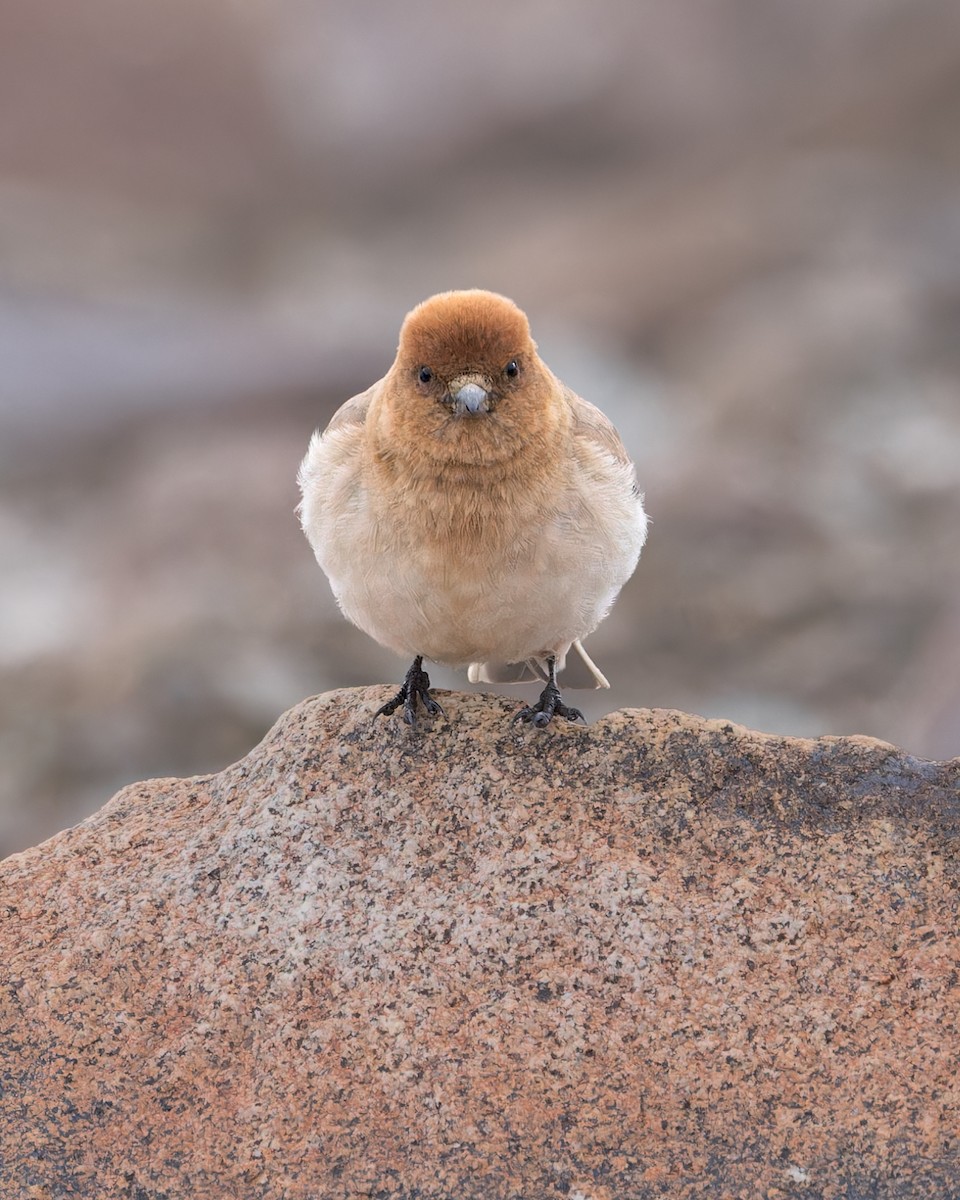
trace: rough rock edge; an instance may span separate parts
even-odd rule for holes
[[[399,721],[371,721],[388,689],[362,689],[312,698],[285,714],[249,756],[215,776],[133,784],[84,823],[3,864],[8,939],[3,1022],[0,1181],[18,1195],[97,1195],[267,1198],[329,1196],[431,1197],[723,1195],[741,1187],[772,1196],[941,1196],[960,1182],[956,1156],[957,1098],[935,1074],[937,1061],[956,1057],[957,984],[944,967],[957,956],[956,845],[960,807],[960,760],[931,764],[868,738],[785,739],[668,711],[620,711],[591,726],[534,731],[510,726],[515,704],[493,695],[445,695],[448,718],[411,731]],[[549,1075],[519,1076],[543,1102],[528,1109],[522,1087],[499,1098],[511,1119],[530,1119],[527,1140],[506,1141],[464,1057],[451,1077],[420,1061],[459,1122],[406,1145],[364,1087],[350,1093],[362,1126],[381,1136],[374,1149],[324,1102],[318,1116],[338,1129],[339,1154],[298,1151],[278,1140],[268,1112],[243,1120],[215,1094],[232,1077],[269,1088],[289,1047],[276,1033],[300,1017],[359,1037],[382,1009],[375,982],[394,954],[401,972],[431,971],[431,942],[423,942],[426,968],[407,955],[414,933],[386,953],[347,939],[361,954],[347,991],[285,1005],[263,980],[237,1011],[241,1037],[228,1024],[220,1031],[232,1058],[212,1074],[190,1031],[223,1016],[205,991],[214,946],[228,956],[247,944],[214,931],[210,915],[281,922],[290,915],[270,896],[287,860],[309,867],[312,852],[294,841],[336,809],[334,848],[375,838],[375,853],[405,867],[411,891],[417,887],[417,851],[379,843],[380,832],[424,834],[424,811],[438,839],[424,848],[432,879],[445,876],[502,915],[498,874],[478,885],[466,847],[478,835],[500,855],[504,876],[541,883],[543,859],[559,864],[559,917],[531,893],[526,920],[536,927],[528,982],[511,960],[509,929],[486,934],[502,958],[502,981],[520,1016],[502,1015],[502,1037],[532,1033],[531,1060],[547,1045],[560,1000],[592,1005],[612,987],[578,960],[577,943],[558,942],[560,976],[550,975],[535,948],[582,903],[608,899],[586,893],[576,855],[599,855],[624,813],[646,860],[684,868],[649,880],[650,960],[642,980],[662,997],[655,1015],[679,1068],[665,1093],[651,1067],[658,1037],[639,1046],[637,1064],[614,1057],[599,1076],[556,1051],[553,1068],[594,1090],[593,1098],[552,1091]],[[837,1113],[841,1141],[812,1153],[801,1129],[784,1134],[763,1118],[727,1134],[710,1122],[739,1110],[723,1086],[762,1090],[763,1072],[700,1054],[703,1038],[742,1033],[744,997],[732,992],[710,1020],[670,999],[669,974],[682,966],[661,937],[663,927],[683,930],[685,895],[699,873],[721,892],[742,857],[746,894],[766,870],[793,874],[829,900],[832,885],[818,865],[851,870],[865,840],[902,894],[903,919],[879,911],[885,878],[859,878],[869,896],[856,915],[877,918],[879,961],[871,960],[869,920],[845,929],[838,958],[835,929],[793,934],[800,949],[716,943],[745,981],[749,955],[777,982],[785,1028],[792,1010],[826,1003],[812,984],[784,994],[779,969],[816,970],[819,947],[842,979],[850,961],[867,973],[868,1000],[892,1029],[915,982],[926,1044],[918,1047],[909,1022],[894,1030],[909,1086],[887,1102],[872,1095],[873,1073],[897,1088],[882,1046],[864,1048],[845,1030],[855,1056],[844,1061],[822,1046],[812,1061],[842,1072],[825,1093],[807,1067],[789,1084],[804,1104],[829,1103],[833,1091],[865,1106],[867,1137]],[[188,998],[170,1000],[154,978],[120,986],[116,977],[159,946]],[[631,1144],[600,1157],[582,1129],[613,1105],[633,1114],[605,1135]],[[291,966],[265,934],[226,973]],[[489,822],[518,819],[534,849],[506,862],[513,843],[489,837]],[[482,1118],[494,1122],[486,1138],[463,1138],[470,1105],[456,1089],[473,1087]],[[303,980],[329,949],[314,924],[306,955],[292,964]],[[677,1130],[634,1129],[644,1105],[669,1116]],[[387,903],[371,890],[371,911],[404,917],[402,886]],[[119,1000],[135,1010],[135,1033],[108,1029]],[[267,1070],[241,1057],[251,1035],[269,1050]],[[625,1070],[630,1092],[643,1085],[639,1111],[611,1081]],[[678,1102],[699,1087],[720,1112]],[[172,1147],[163,1127],[180,1119],[186,1147]],[[552,1125],[543,1104],[558,1103],[570,1127]],[[705,1000],[722,985],[703,959]],[[875,1141],[883,1121],[895,1131],[881,1157]],[[920,1070],[935,1038],[928,1099]],[[234,1140],[216,1148],[222,1121],[233,1122]],[[331,1064],[309,1086],[323,1099]],[[199,946],[191,944],[191,904],[199,914]],[[123,960],[106,967],[116,935]],[[934,1000],[947,1004],[939,1022],[930,1018]],[[383,1046],[374,1038],[365,1051],[375,1062]],[[695,979],[682,996],[699,1003]],[[935,856],[941,873],[921,878]],[[914,1122],[918,1145],[903,1140]],[[701,916],[697,937],[713,934]],[[611,1012],[610,1035],[624,1032]],[[567,986],[580,972],[582,992]]]

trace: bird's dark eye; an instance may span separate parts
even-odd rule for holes
[[[504,367],[504,374],[509,378],[516,378],[520,372],[520,368],[517,360],[512,360]]]
[[[421,366],[418,373],[418,379],[423,384],[429,384],[433,379],[433,372],[428,366]]]

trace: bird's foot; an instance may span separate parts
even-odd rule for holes
[[[411,726],[416,724],[416,709],[418,701],[428,716],[445,715],[441,705],[429,694],[430,682],[428,673],[422,669],[422,657],[417,657],[407,672],[403,683],[396,696],[378,709],[373,718],[383,715],[390,715],[403,706],[403,721]]]
[[[550,682],[544,688],[536,704],[525,706],[516,713],[512,723],[529,723],[539,728],[547,726],[555,715],[573,722],[580,720],[586,722],[580,710],[563,703],[560,691],[555,683]]]

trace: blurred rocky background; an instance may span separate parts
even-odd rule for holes
[[[613,415],[636,459],[654,523],[639,572],[589,646],[614,688],[577,701],[593,715],[620,705],[673,706],[792,734],[868,732],[925,757],[960,754],[960,9],[955,0],[723,0],[707,5],[490,0],[486,5],[286,0],[269,5],[223,0],[6,0],[0,9],[0,851],[13,851],[79,819],[129,780],[216,770],[246,752],[287,705],[330,686],[398,681],[406,666],[342,622],[294,519],[296,469],[312,429],[388,367],[406,309],[437,289],[482,285],[508,294],[527,310],[545,358],[569,384]],[[451,672],[435,673],[441,686],[468,686]]]

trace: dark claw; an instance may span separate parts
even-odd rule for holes
[[[555,681],[555,675],[551,665],[551,680],[544,688],[536,704],[532,706],[526,706],[517,712],[512,722],[530,723],[539,728],[545,728],[555,715],[573,722],[580,720],[586,722],[580,710],[563,704],[560,691]]]
[[[403,684],[395,697],[380,707],[374,715],[374,719],[382,715],[391,715],[402,705],[404,722],[411,727],[417,722],[416,709],[418,700],[428,716],[445,715],[441,706],[429,693],[430,682],[428,674],[422,668],[422,656],[418,656],[408,670]]]

